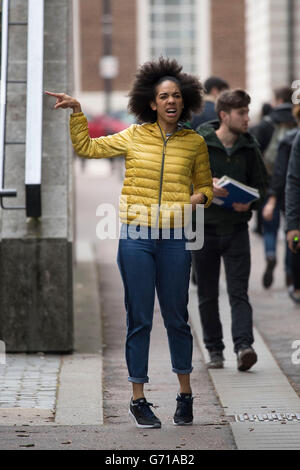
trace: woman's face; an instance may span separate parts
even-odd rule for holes
[[[176,83],[171,80],[166,80],[158,85],[156,88],[156,94],[155,101],[152,101],[150,104],[152,110],[157,111],[157,119],[163,126],[171,129],[177,126],[184,105],[182,95],[180,89]]]

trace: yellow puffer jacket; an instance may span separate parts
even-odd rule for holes
[[[201,192],[207,196],[205,207],[210,205],[212,198],[212,180],[206,143],[203,138],[194,131],[189,129],[179,129],[169,137],[165,136],[158,123],[138,125],[134,124],[120,133],[109,136],[90,139],[88,131],[87,119],[83,113],[73,113],[70,117],[70,128],[71,138],[75,152],[81,157],[94,158],[125,156],[125,162],[126,170],[124,183],[120,200],[120,217],[122,222],[153,226],[166,227],[175,227],[182,226],[188,222],[183,220],[184,205],[190,204],[190,195],[191,183],[194,188],[194,193]]]

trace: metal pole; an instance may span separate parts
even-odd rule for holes
[[[295,40],[294,33],[294,20],[295,4],[294,0],[288,0],[288,69],[288,76],[289,82],[290,84],[295,80],[294,71],[295,73],[294,53],[295,55],[294,40]]]
[[[112,17],[111,0],[102,0],[102,25],[103,35],[102,33],[103,39],[103,57],[112,55]],[[111,102],[112,82],[112,78],[104,78],[105,107],[105,113],[110,115],[111,109]]]
[[[7,81],[8,53],[8,37],[9,15],[9,0],[3,0],[2,5],[2,24],[1,31],[2,35],[1,46],[1,72],[0,95],[0,197],[1,207],[5,208],[2,201],[2,197],[16,197],[18,192],[14,189],[5,189],[4,186],[5,162],[5,135],[6,113],[6,103]]]

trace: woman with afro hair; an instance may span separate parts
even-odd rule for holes
[[[193,209],[198,204],[210,205],[212,197],[212,180],[207,149],[204,139],[194,131],[181,124],[190,118],[191,112],[199,109],[202,103],[202,86],[197,78],[182,72],[182,67],[174,60],[161,58],[157,61],[148,62],[138,68],[129,96],[129,111],[135,115],[139,123],[117,134],[93,139],[89,137],[87,120],[82,112],[80,104],[76,99],[63,93],[46,93],[57,98],[54,108],[73,108],[70,118],[71,139],[76,153],[85,158],[96,158],[125,156],[125,177],[120,200],[120,216],[122,223],[118,253],[118,263],[124,286],[127,317],[126,359],[132,390],[129,413],[139,428],[160,428],[162,424],[149,407],[153,405],[147,401],[144,394],[144,384],[148,382],[148,359],[156,289],[168,338],[173,372],[178,376],[180,391],[177,395],[177,405],[173,420],[174,425],[192,425],[193,417],[192,405],[193,401],[190,377],[192,369],[192,337],[188,321],[188,292],[190,275],[191,255],[187,249],[182,215],[185,204],[192,204]],[[195,191],[191,197],[191,185]]]

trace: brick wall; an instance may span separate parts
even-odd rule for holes
[[[213,75],[219,76],[227,80],[231,87],[245,87],[245,5],[244,0],[211,0],[211,40],[212,56],[211,71]]]
[[[115,80],[114,88],[118,90],[125,90],[129,89],[131,83],[136,70],[137,63],[136,60],[137,55],[136,50],[137,46],[136,7],[136,0],[128,0],[124,1],[116,0],[112,0],[112,8],[114,25],[113,26],[113,52],[119,59],[119,75]]]
[[[132,80],[136,67],[136,0],[129,0],[123,1],[115,0],[111,0],[113,23],[113,31],[112,52],[119,60],[119,76],[113,82],[113,89],[118,90],[127,90]],[[81,41],[81,71],[82,91],[103,91],[103,81],[99,75],[99,59],[102,54],[102,31],[101,24],[102,4],[102,0],[80,0],[80,19]]]
[[[102,52],[101,10],[102,8],[101,1],[97,0],[80,0],[80,6],[79,10],[80,14],[81,66],[81,80],[82,90],[87,91],[97,91],[103,88],[101,77],[99,75],[99,70],[98,66],[100,57]]]

